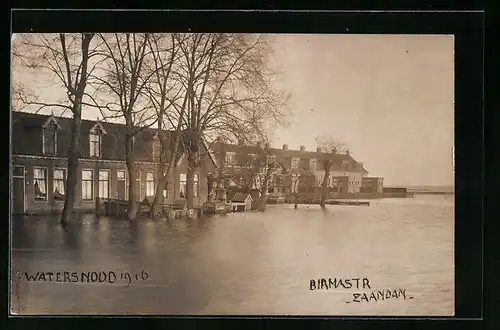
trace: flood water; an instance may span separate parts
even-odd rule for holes
[[[452,315],[454,283],[453,247],[454,243],[454,197],[434,196],[419,196],[411,199],[388,199],[372,201],[370,206],[329,206],[325,212],[315,205],[300,205],[297,211],[290,205],[270,205],[266,212],[237,213],[200,219],[152,220],[139,220],[132,222],[88,215],[73,223],[65,230],[58,225],[58,218],[25,217],[13,219],[12,232],[13,310],[20,314],[109,314],[214,315],[218,314],[251,315]],[[347,289],[342,287],[310,291],[310,280],[319,278],[368,278],[371,288]],[[386,289],[405,289],[406,301],[402,295],[390,299],[355,302],[352,294]],[[111,270],[116,276],[116,280],[101,283],[81,278],[81,272],[106,272],[108,278]],[[26,275],[35,276],[39,272],[52,272],[54,277],[28,281]],[[64,272],[77,272],[75,283],[65,278]]]

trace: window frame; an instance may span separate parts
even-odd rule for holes
[[[92,201],[95,199],[95,190],[94,186],[95,178],[94,171],[93,169],[83,168],[82,167],[80,175],[81,177],[81,199],[83,202],[87,202]],[[83,189],[83,183],[90,181],[91,190],[90,188],[91,195],[91,198],[89,199],[84,198]],[[84,171],[89,171],[91,174],[91,178],[90,180],[86,179],[84,181],[83,176],[83,172],[86,172]]]
[[[45,166],[34,166],[33,169],[33,198],[34,202],[47,202],[48,200],[48,168]],[[42,180],[35,177],[35,169],[39,169],[43,170],[44,176],[45,194],[45,199],[38,199],[36,198],[35,185],[36,180]]]
[[[187,173],[180,173],[179,176],[179,198],[182,199],[186,199],[187,197]],[[185,179],[183,180],[182,181],[182,177],[184,174]],[[183,185],[184,182],[184,192],[183,191],[182,187]],[[181,196],[181,193],[184,193],[184,195],[184,197]]]
[[[111,170],[107,169],[99,169],[97,172],[97,192],[96,197],[98,197],[100,199],[110,199],[111,181]],[[100,196],[101,181],[102,182],[107,182],[107,197],[104,197]],[[100,175],[101,171],[103,173],[108,173],[107,180],[102,180],[100,179]]]
[[[146,192],[145,196],[148,197],[150,197],[155,196],[156,192],[156,188],[154,172],[152,171],[147,171],[146,174]],[[154,194],[150,195],[148,193],[150,184],[152,184],[153,187],[152,192]],[[150,181],[148,178],[148,177],[150,174],[152,178]]]
[[[100,159],[101,157],[102,137],[102,133],[98,133],[90,132],[89,135],[89,153],[91,158],[96,158]],[[93,141],[93,137],[97,137],[97,142]],[[96,156],[95,152],[97,149],[97,154]],[[96,144],[97,144],[97,148],[96,149]]]
[[[57,154],[57,139],[58,127],[59,127],[56,121],[52,119],[50,119],[42,128],[42,151],[43,155],[50,156],[56,156]],[[51,142],[53,145],[53,150],[52,154],[47,152],[46,137],[46,132],[48,131],[53,132],[53,138]],[[48,128],[52,125],[55,127],[52,129]]]
[[[56,202],[64,202],[64,199],[60,200],[56,200],[54,197],[55,193],[55,184],[56,180],[61,181],[61,179],[55,179],[55,172],[60,170],[64,171],[64,176],[62,180],[64,185],[64,191],[65,191],[63,195],[66,197],[67,191],[66,187],[67,177],[67,168],[61,167],[55,167],[53,168],[52,183],[52,199]]]

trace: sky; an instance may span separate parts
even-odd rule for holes
[[[453,186],[453,150],[454,88],[454,40],[452,35],[309,35],[298,35],[272,35],[270,39],[274,51],[271,59],[280,69],[278,86],[291,94],[289,126],[276,128],[272,137],[273,146],[279,148],[286,143],[290,149],[299,149],[302,144],[309,150],[316,150],[315,138],[324,134],[345,144],[357,161],[363,162],[370,175],[384,177],[384,185],[426,185]],[[54,93],[54,83],[39,75],[29,77],[19,73],[19,69],[13,69],[13,74],[34,86],[46,96]],[[91,111],[83,113],[85,118],[95,120],[100,114]]]
[[[273,38],[274,61],[280,64],[281,74],[280,85],[291,93],[290,109],[293,114],[288,127],[281,127],[274,132],[273,145],[278,148],[287,143],[290,149],[299,149],[302,144],[309,150],[316,150],[315,138],[320,135],[327,135],[346,144],[355,160],[363,162],[370,176],[384,176],[384,185],[437,185],[450,186],[454,184],[453,172],[454,68],[454,36],[420,35],[283,35]]]

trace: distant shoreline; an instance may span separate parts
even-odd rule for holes
[[[408,193],[419,194],[449,194],[451,195],[455,193],[454,188],[453,186],[403,186],[405,185],[398,186],[394,185],[394,186],[390,185],[392,186],[386,186],[392,188],[398,187],[402,188],[406,188],[406,189]]]

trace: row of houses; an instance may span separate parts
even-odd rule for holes
[[[361,193],[380,194],[383,188],[383,177],[370,177],[362,162],[356,161],[349,152],[343,153],[338,153],[334,150],[323,150],[319,148],[315,151],[307,151],[303,145],[297,150],[292,150],[285,144],[279,149],[267,146],[250,146],[227,144],[218,144],[213,152],[218,167],[222,172],[231,173],[229,185],[235,187],[249,186],[257,189],[262,185],[259,181],[263,175],[250,176],[250,179],[258,179],[248,183],[248,173],[261,164],[263,155],[267,158],[266,163],[271,164],[279,164],[277,170],[272,173],[271,184],[267,193],[281,195],[293,194],[295,179],[299,176],[305,177],[301,180],[304,190],[315,191],[322,185],[325,175],[324,160],[332,160],[327,181],[327,186],[330,191],[343,195],[353,195]]]
[[[96,207],[95,199],[128,199],[128,189],[131,184],[136,185],[138,202],[155,193],[158,180],[157,160],[161,151],[159,147],[159,134],[173,135],[173,133],[150,128],[141,130],[134,138],[134,152],[136,176],[135,182],[130,182],[127,171],[124,138],[126,133],[124,125],[86,120],[82,120],[79,144],[79,160],[76,201],[75,206],[76,210],[91,211]],[[71,118],[12,111],[12,135],[11,151],[12,179],[11,200],[13,213],[29,214],[45,212],[58,212],[62,210],[66,191],[65,184],[67,173],[67,153],[71,138]],[[300,170],[307,170],[312,186],[319,186],[323,179],[324,172],[321,167],[321,159],[331,157],[334,162],[327,185],[344,193],[353,194],[364,191],[382,189],[382,178],[368,178],[362,163],[358,162],[349,154],[335,154],[320,150],[308,153],[303,146],[298,150],[291,150],[285,145],[281,149],[253,147],[227,144],[219,144],[211,146],[203,145],[200,152],[203,156],[194,172],[194,203],[196,207],[207,201],[209,193],[207,178],[226,174],[228,190],[242,184],[243,170],[252,168],[248,161],[264,149],[273,162],[280,164],[280,168],[273,171],[268,185],[270,194],[287,194],[293,190],[292,177]],[[164,203],[186,198],[187,174],[187,162],[185,150],[181,147],[175,157],[166,160],[175,164],[170,175],[167,186],[163,191]],[[255,189],[261,187],[257,179],[250,186]]]

